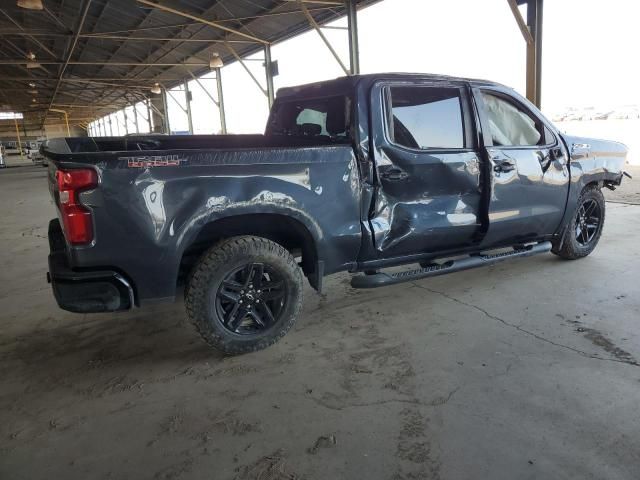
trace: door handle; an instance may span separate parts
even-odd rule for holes
[[[391,180],[394,181],[406,179],[408,176],[408,174],[402,170],[398,168],[392,168],[390,169],[385,171],[381,173],[381,177],[387,180]]]
[[[494,166],[493,168],[495,172],[509,172],[515,170],[516,166],[515,162],[509,159],[500,159],[500,160],[493,158]]]
[[[563,162],[566,160],[563,149],[559,147],[555,147],[551,149],[550,150],[551,159]]]

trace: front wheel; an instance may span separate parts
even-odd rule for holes
[[[198,262],[189,280],[185,296],[185,302],[188,315],[200,334],[208,344],[227,354],[241,354],[266,348],[284,336],[294,324],[301,308],[303,295],[303,281],[301,271],[292,255],[277,243],[258,237],[245,236],[227,239],[209,249]]]
[[[604,224],[605,216],[605,202],[604,197],[601,191],[597,186],[593,185],[585,188],[578,199],[576,211],[566,230],[562,244],[552,248],[553,253],[565,259],[575,259],[582,258],[590,254],[595,248],[601,236]]]

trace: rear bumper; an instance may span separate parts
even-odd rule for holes
[[[55,219],[50,221],[48,234],[50,247],[49,263],[48,282],[52,284],[53,293],[60,308],[68,311],[80,313],[93,313],[126,310],[134,307],[134,294],[132,286],[120,273],[109,270],[87,270],[79,271],[71,269],[68,263],[66,251],[66,245],[59,221]]]

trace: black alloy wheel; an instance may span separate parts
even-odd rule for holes
[[[575,225],[576,230],[575,233],[576,242],[583,247],[587,247],[593,241],[600,229],[602,221],[602,212],[600,206],[596,200],[591,198],[585,200],[580,206],[577,211]]]
[[[215,306],[217,317],[225,329],[233,333],[241,335],[253,335],[266,330],[278,322],[286,306],[287,296],[286,285],[284,281],[273,268],[262,263],[250,263],[237,269],[226,275],[216,293]]]
[[[569,260],[583,258],[591,254],[598,244],[603,231],[606,205],[604,197],[601,190],[597,184],[585,186],[576,202],[577,207],[574,214],[563,230],[561,234],[552,240],[552,253]]]
[[[281,245],[265,238],[252,236],[238,236],[219,241],[207,250],[199,259],[190,274],[185,291],[185,305],[189,318],[205,341],[211,346],[227,354],[239,354],[252,352],[263,349],[275,343],[292,328],[302,308],[303,296],[303,273],[295,257]]]

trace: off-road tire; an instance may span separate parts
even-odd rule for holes
[[[605,218],[605,200],[600,188],[596,185],[590,185],[583,189],[577,202],[576,210],[564,233],[563,238],[553,243],[552,248],[552,252],[562,258],[572,260],[582,258],[587,256],[594,250],[598,243],[603,230]],[[600,208],[601,216],[598,228],[592,240],[585,246],[581,245],[576,238],[576,230],[580,206],[589,200],[594,200]]]
[[[185,304],[188,317],[204,340],[211,346],[224,353],[232,355],[253,352],[266,348],[276,342],[286,334],[294,324],[301,309],[303,300],[303,277],[300,268],[291,254],[279,244],[261,237],[246,236],[228,238],[218,243],[205,252],[194,267],[188,280],[185,292]],[[249,335],[236,334],[225,327],[213,304],[215,295],[227,274],[245,264],[256,262],[262,263],[276,270],[284,282],[287,294],[282,313],[275,323],[266,330]]]

